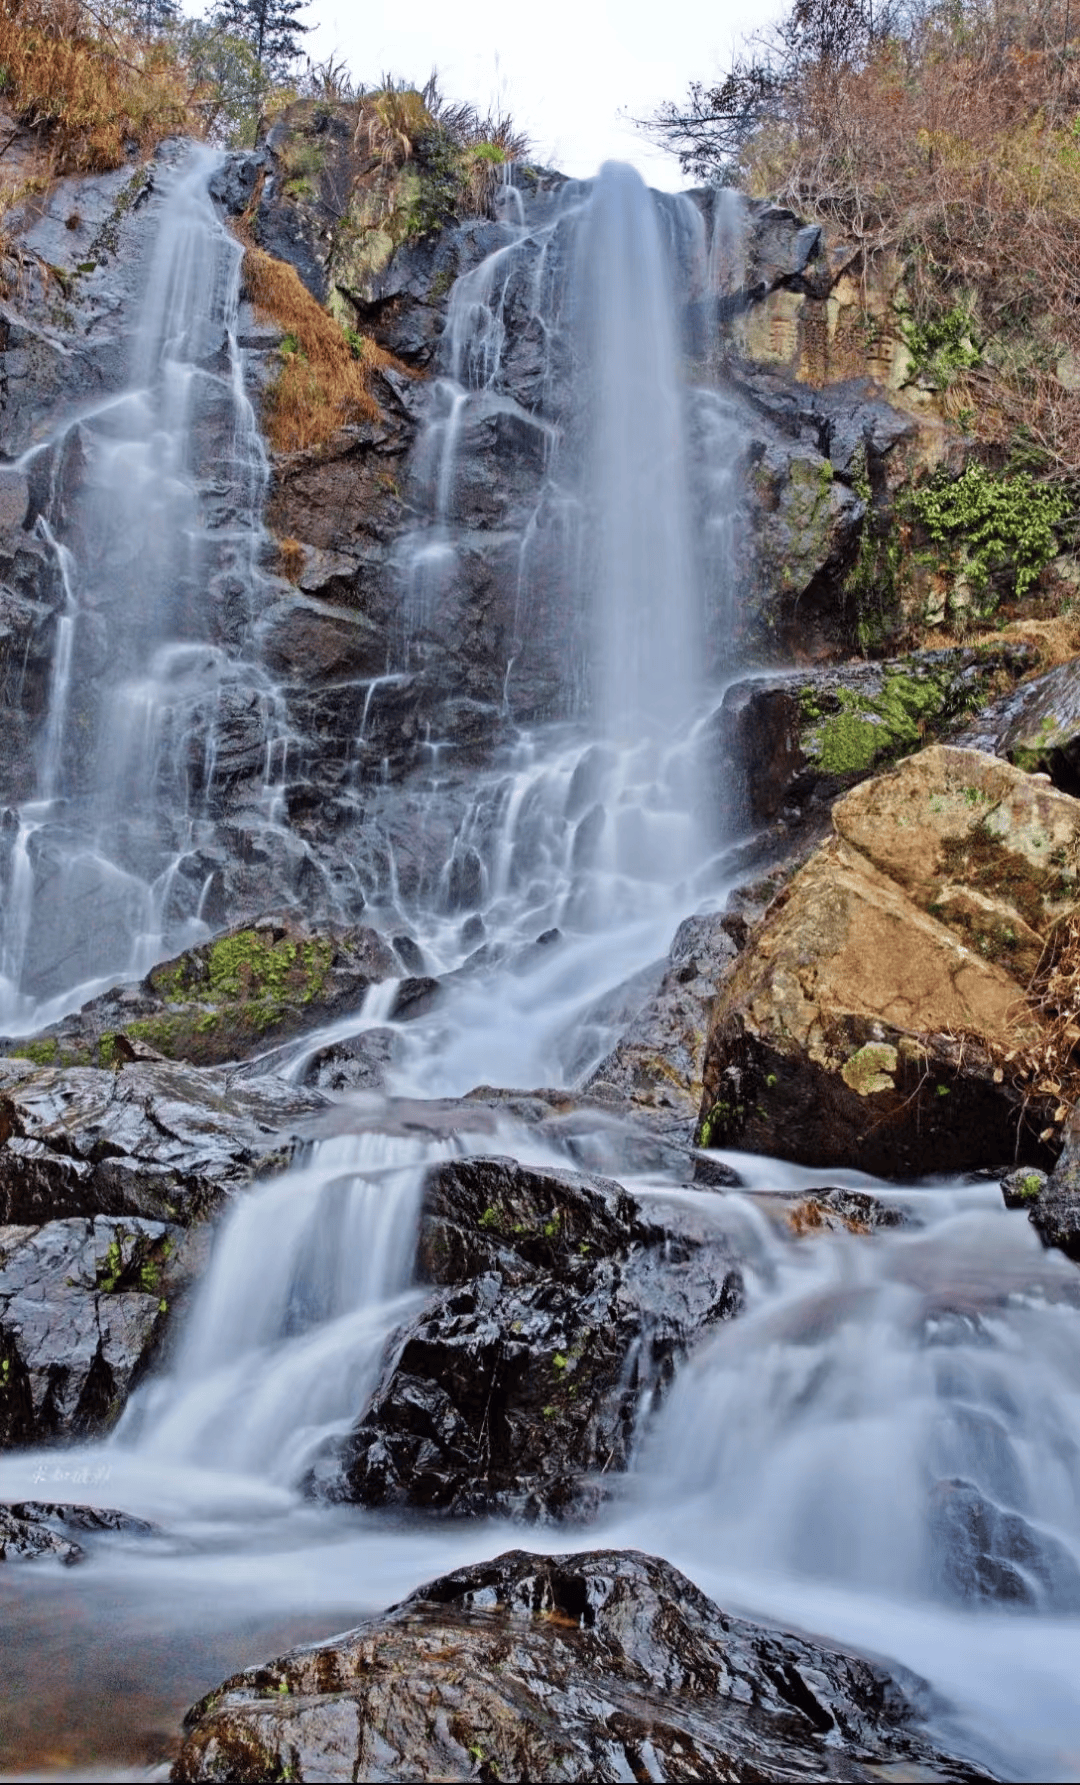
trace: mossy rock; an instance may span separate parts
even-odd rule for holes
[[[232,930],[154,968],[138,988],[115,988],[40,1036],[9,1043],[3,1051],[43,1066],[94,1065],[118,1070],[131,1060],[157,1056],[204,1066],[244,1059],[351,1011],[358,1011],[368,985],[401,973],[392,949],[369,927],[315,933],[285,922],[266,921]]]

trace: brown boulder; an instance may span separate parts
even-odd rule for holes
[[[1080,846],[1080,802],[1000,760],[975,751],[937,745],[905,760],[895,771],[865,783],[836,803],[832,819],[838,835],[897,884],[915,904],[964,936],[985,958],[996,961],[1026,983],[1037,967],[1053,924],[1076,907]]]
[[[171,1773],[172,1780],[629,1780],[922,1778],[972,1782],[989,1777],[973,1763],[935,1747],[921,1721],[922,1682],[805,1638],[758,1626],[724,1612],[668,1563],[632,1550],[543,1556],[517,1550],[432,1581],[380,1617],[344,1634],[235,1675],[193,1707],[185,1720],[186,1739]]]
[[[897,1177],[1020,1161],[1047,1164],[1052,1158],[1045,1133],[1058,1098],[1047,1091],[1025,1098],[1003,1066],[1007,1055],[1038,1043],[1042,1027],[1024,991],[1056,921],[1074,907],[1080,803],[992,758],[936,745],[849,794],[833,809],[837,835],[818,851],[770,907],[713,1007],[700,1130],[701,1143],[774,1153],[815,1166],[844,1164]]]

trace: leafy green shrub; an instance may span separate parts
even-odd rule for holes
[[[1016,596],[1021,597],[1034,585],[1044,567],[1058,554],[1055,529],[1069,516],[1071,504],[1063,488],[1037,482],[1027,473],[998,478],[981,465],[972,464],[955,480],[940,476],[910,496],[911,511],[934,543],[959,559],[974,590],[985,592],[995,571],[1011,571]]]
[[[981,354],[972,337],[974,325],[971,315],[962,305],[937,317],[919,322],[909,315],[901,318],[902,335],[914,361],[914,370],[932,383],[939,390],[947,389],[957,374],[970,370],[981,362]]]

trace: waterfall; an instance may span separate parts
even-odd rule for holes
[[[450,1144],[370,1132],[314,1142],[302,1163],[238,1201],[218,1233],[212,1260],[191,1308],[173,1371],[134,1398],[117,1433],[117,1442],[159,1459],[257,1476],[288,1486],[296,1485],[334,1438],[345,1435],[376,1385],[386,1340],[413,1306],[410,1287],[424,1169],[430,1160],[450,1156]]]
[[[399,541],[405,664],[422,672],[431,641],[452,642],[462,587],[479,548],[472,515],[493,441],[536,468],[499,522],[491,577],[513,581],[500,700],[510,742],[496,771],[474,778],[439,879],[415,900],[410,916],[425,932],[436,964],[459,965],[449,922],[474,911],[494,947],[554,929],[590,935],[590,972],[608,978],[640,948],[662,948],[688,905],[717,892],[713,860],[724,833],[723,812],[704,811],[695,732],[709,667],[730,668],[734,622],[742,418],[730,395],[688,385],[681,292],[700,292],[731,272],[694,201],[650,193],[632,168],[609,163],[593,182],[568,182],[513,207],[501,203],[496,245],[453,285],[425,422],[413,456],[413,504],[419,518]],[[428,748],[434,813],[443,794],[439,771],[455,754],[433,729]],[[530,711],[534,676],[560,688],[558,713]],[[649,926],[626,951],[616,938],[628,924]],[[475,1033],[465,1049],[474,1070],[479,1060]],[[569,720],[570,728],[543,727],[536,718]]]
[[[214,781],[222,720],[241,707],[258,728],[265,767],[254,801],[268,824],[275,822],[275,775],[282,767],[280,700],[251,648],[265,538],[261,516],[269,468],[254,412],[245,393],[236,330],[242,249],[216,213],[207,186],[221,156],[191,145],[167,175],[140,319],[131,348],[132,384],[127,391],[86,409],[58,438],[27,456],[48,458],[49,500],[36,529],[55,557],[62,591],[35,795],[27,802],[9,856],[0,926],[0,1027],[17,1031],[37,1026],[121,975],[140,976],[156,960],[206,933],[199,911],[213,850]],[[33,885],[29,919],[24,897],[28,865]]]
[[[413,468],[423,520],[400,543],[405,602],[413,648],[453,596],[456,568],[474,542],[458,519],[458,490],[486,428],[528,442],[543,468],[536,495],[516,516],[517,600],[505,681],[506,705],[517,712],[525,664],[543,648],[560,658],[564,712],[623,745],[645,736],[670,739],[703,692],[705,562],[694,535],[720,508],[729,519],[735,491],[710,487],[706,460],[692,474],[688,454],[693,400],[685,384],[676,286],[715,282],[725,271],[695,204],[651,193],[631,167],[608,162],[593,182],[570,182],[503,224],[503,242],[455,283],[450,299],[436,386]],[[511,317],[517,341],[536,342],[525,365],[507,363]],[[741,445],[741,427],[730,402],[724,411],[734,459]]]
[[[626,744],[645,734],[667,733],[696,704],[701,653],[699,597],[692,548],[684,414],[670,268],[651,195],[633,168],[608,162],[597,179],[580,245],[586,314],[586,360],[592,372],[588,483],[595,514],[595,583],[591,596],[599,723],[604,734]]]

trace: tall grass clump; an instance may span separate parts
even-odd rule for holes
[[[372,372],[392,366],[409,376],[408,369],[366,336],[342,329],[305,287],[295,269],[250,243],[245,250],[244,281],[248,295],[259,311],[283,331],[279,371],[263,396],[263,427],[271,447],[278,452],[295,452],[326,442],[340,427],[363,421],[378,421],[381,413],[369,386]]]
[[[388,174],[414,161],[426,179],[432,223],[457,215],[482,215],[488,212],[505,163],[522,160],[528,152],[528,138],[514,126],[512,118],[498,110],[482,115],[475,106],[448,101],[441,93],[434,72],[422,89],[385,75],[379,87],[360,94],[353,142],[373,170],[379,167]]]

